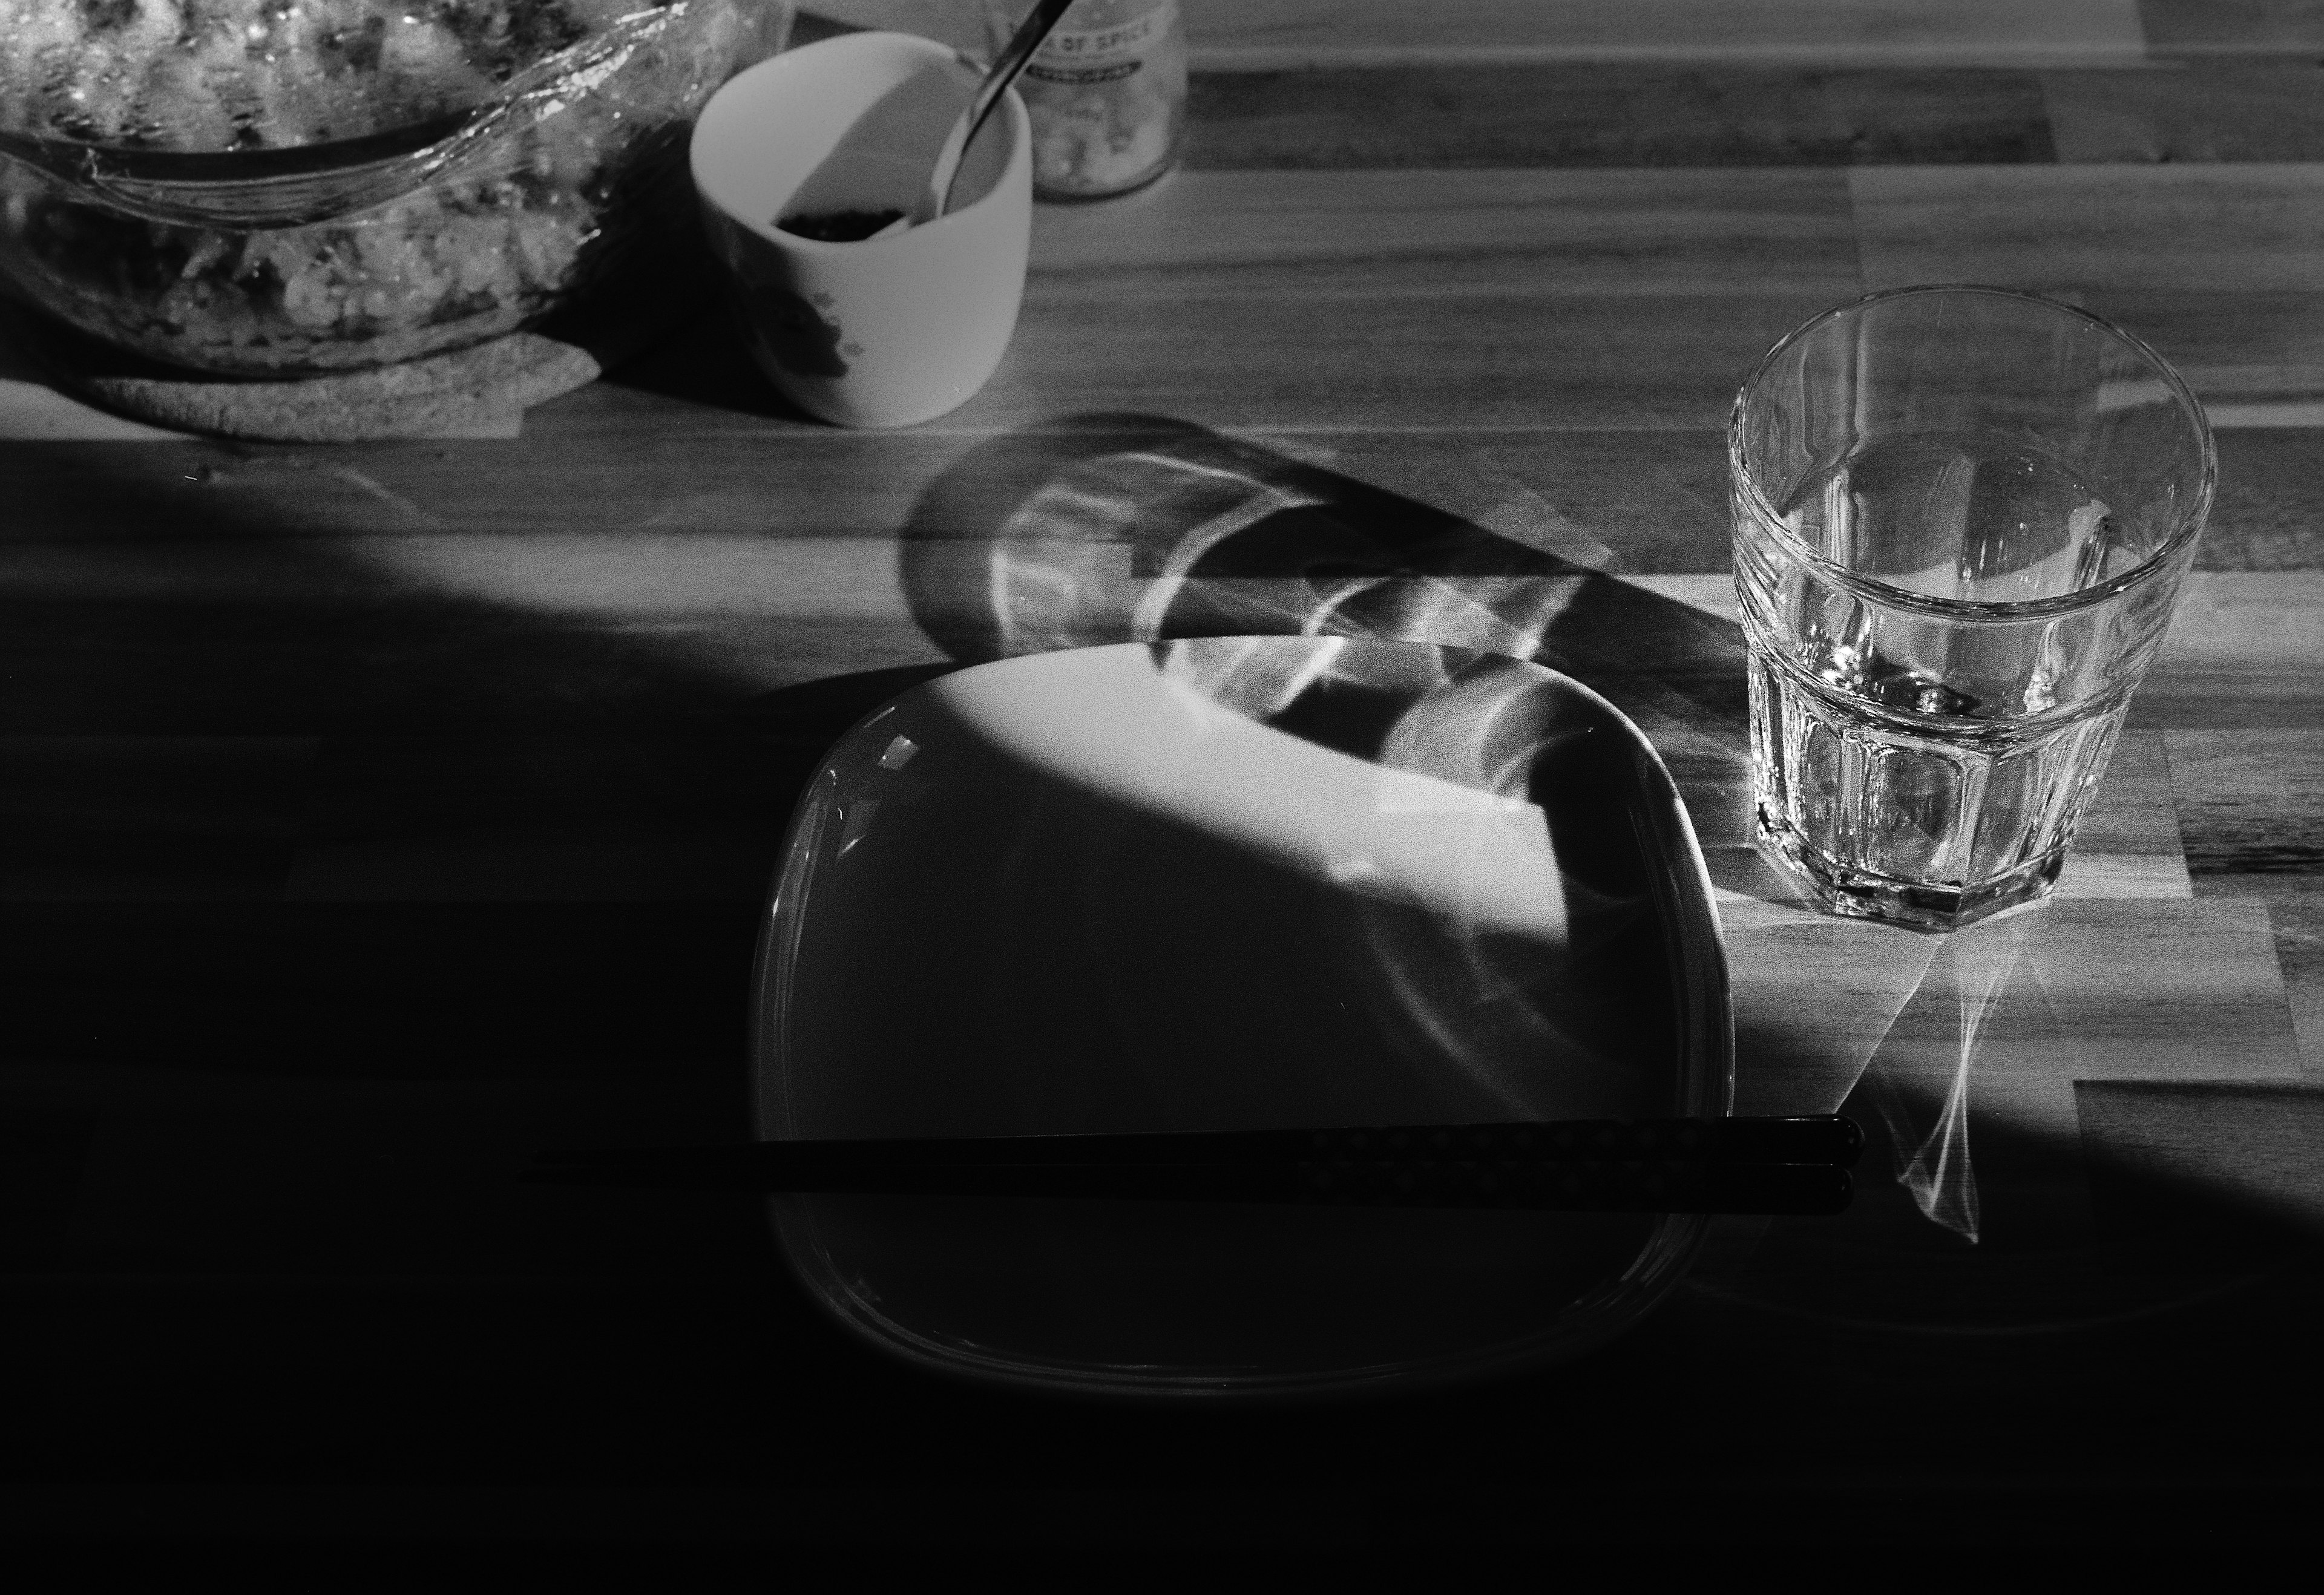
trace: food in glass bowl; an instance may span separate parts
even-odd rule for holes
[[[678,161],[693,113],[731,73],[781,47],[791,0],[0,0],[0,274],[22,296],[83,331],[162,363],[219,373],[272,377],[376,367],[466,346],[530,324],[691,220]]]

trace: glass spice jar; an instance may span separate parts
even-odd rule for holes
[[[1036,194],[1047,199],[1086,199],[1122,193],[1158,178],[1176,159],[1184,128],[1187,89],[1186,45],[1177,0],[1077,0],[1032,58],[1016,85],[1030,113],[1034,149]],[[1029,0],[984,0],[988,34],[996,53],[1022,22]]]

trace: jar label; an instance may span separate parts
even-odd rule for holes
[[[1044,81],[1079,84],[1117,80],[1136,74],[1145,64],[1145,56],[1163,39],[1176,7],[1167,3],[1130,22],[1106,28],[1074,32],[1053,31],[1024,69],[1027,75]]]

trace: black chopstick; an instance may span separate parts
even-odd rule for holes
[[[1831,1213],[1847,1206],[1861,1132],[1845,1117],[1666,1120],[1166,1134],[758,1142],[727,1147],[588,1150],[551,1154],[526,1177],[538,1183],[773,1192],[1029,1196],[1567,1211]]]

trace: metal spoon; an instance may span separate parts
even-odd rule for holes
[[[871,236],[883,237],[940,217],[949,208],[950,196],[964,152],[1008,88],[1058,22],[1074,0],[1039,0],[995,60],[971,100],[950,129],[923,193],[910,212]]]

